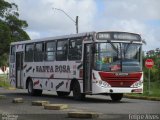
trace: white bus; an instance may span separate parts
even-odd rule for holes
[[[31,95],[41,95],[43,90],[56,91],[59,96],[68,96],[72,90],[74,99],[83,99],[85,95],[102,94],[110,95],[110,96],[113,101],[119,101],[123,98],[123,93],[143,93],[143,82],[142,59],[142,45],[144,41],[142,40],[140,35],[135,33],[112,31],[107,32],[91,32],[47,38],[42,39],[30,40],[18,42],[11,43],[10,50],[10,84],[17,88],[24,89],[28,89],[28,93]]]

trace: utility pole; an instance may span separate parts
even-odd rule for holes
[[[63,12],[69,19],[70,17],[70,21],[71,20],[75,23],[76,29],[76,33],[78,33],[78,16],[76,16],[76,20],[75,20],[67,14],[64,10],[57,8],[53,8],[53,10],[57,10]]]
[[[76,28],[76,33],[78,33],[78,16],[76,16],[76,24],[75,22]]]

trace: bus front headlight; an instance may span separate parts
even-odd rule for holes
[[[141,81],[138,81],[131,85],[131,87],[141,87],[143,85],[143,81],[139,80]]]
[[[98,83],[98,85],[105,88],[110,87],[111,87],[110,84],[107,83],[107,82],[100,80],[96,82]]]

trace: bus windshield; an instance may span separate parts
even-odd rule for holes
[[[108,42],[110,43],[96,43],[95,51],[94,56],[94,69],[100,71],[117,72],[131,72],[142,71],[141,62],[140,56],[141,46],[140,44],[126,43],[114,43]]]

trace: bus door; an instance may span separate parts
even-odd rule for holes
[[[91,93],[92,91],[92,44],[85,44],[84,47],[84,58],[83,69],[84,67],[83,74],[84,76],[83,81],[83,89],[84,93]]]
[[[17,52],[16,55],[16,87],[19,88],[23,88],[23,52]]]

